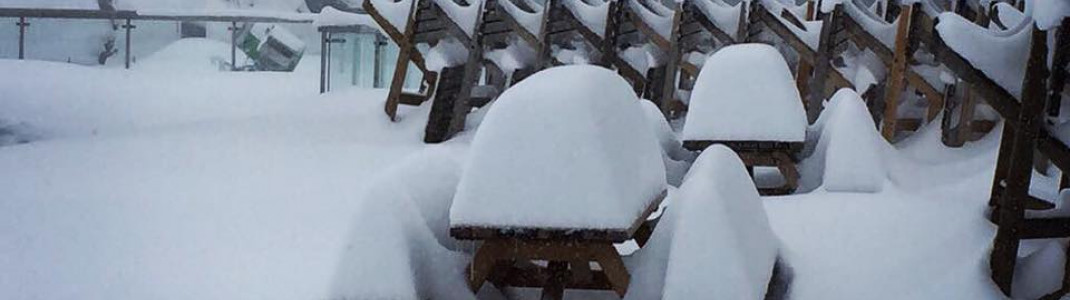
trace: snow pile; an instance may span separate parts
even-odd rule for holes
[[[542,24],[544,19],[545,11],[541,5],[528,0],[501,0],[497,3],[510,15],[526,30],[536,36],[541,36]],[[524,1],[527,6],[535,10],[532,13],[521,8],[511,1]]]
[[[665,188],[666,176],[656,136],[646,123],[641,106],[628,83],[612,71],[592,66],[566,66],[548,69],[535,74],[507,90],[500,96],[485,117],[472,143],[472,150],[450,212],[451,226],[470,226],[620,229],[628,228]]]
[[[744,10],[744,6],[748,4],[746,0],[731,6],[719,0],[693,0],[692,2],[705,16],[709,18],[712,23],[733,38],[737,39],[739,23]]]
[[[369,200],[361,203],[354,218],[330,292],[330,299],[428,299],[433,296],[451,299],[474,298],[466,286],[464,271],[467,256],[461,253],[449,250],[457,245],[448,235],[447,211],[460,174],[460,165],[453,157],[437,152],[426,151],[387,171],[369,184],[369,189],[360,198]]]
[[[1032,16],[1036,21],[1036,26],[1042,30],[1048,30],[1059,26],[1063,18],[1070,17],[1070,2],[1063,0],[1032,0],[1026,2],[1026,14]],[[1011,26],[1010,23],[1005,25]]]
[[[427,54],[425,63],[428,70],[433,71],[440,71],[445,68],[460,65],[467,61],[468,50],[462,43],[456,39],[451,37],[442,40],[437,44],[429,49]]]
[[[641,74],[646,74],[653,66],[651,55],[647,50],[644,43],[644,45],[634,46],[628,48],[620,52],[619,57],[626,62],[633,68]]]
[[[604,37],[606,31],[606,25],[611,1],[595,0],[562,0],[565,6],[581,23],[600,37]],[[598,4],[591,4],[586,1],[593,1]]]
[[[671,127],[658,106],[651,101],[645,99],[640,101],[644,111],[648,124],[656,135],[662,148],[663,158],[666,170],[666,177],[669,184],[675,186],[679,186],[690,165],[688,161],[694,158],[693,154],[682,147],[682,143]]]
[[[472,0],[468,1],[468,5],[463,6],[453,0],[433,0],[437,5],[444,10],[447,16],[454,22],[470,37],[474,36],[475,28],[479,19],[479,15],[482,10],[484,1],[480,0]]]
[[[854,90],[842,89],[832,96],[828,106],[814,126],[820,130],[821,135],[814,155],[823,157],[823,187],[829,192],[857,192],[872,193],[881,191],[887,177],[883,160],[888,146],[874,126],[874,122],[863,100]]]
[[[1032,22],[1028,21],[1016,24],[1016,27],[1005,32],[993,32],[981,27],[962,17],[953,13],[944,13],[939,16],[936,28],[941,37],[948,46],[1016,97],[1020,97],[1029,50],[1032,30]]]
[[[640,0],[628,0],[627,4],[629,9],[639,16],[645,24],[646,24],[659,35],[667,39],[670,37],[672,29],[672,20],[674,12],[670,9],[655,1],[647,1],[644,3],[640,3]]]
[[[407,28],[409,18],[414,8],[414,0],[400,0],[396,1],[390,0],[367,0],[388,22],[400,32],[405,32]]]
[[[688,115],[683,131],[683,140],[744,141],[768,141],[801,142],[805,139],[807,122],[801,99],[788,66],[779,52],[771,46],[763,44],[740,44],[723,48],[708,58],[696,80],[692,93]]]
[[[779,241],[772,230],[760,197],[742,162],[734,152],[726,147],[718,145],[709,148],[699,156],[680,189],[673,196],[673,201],[653,235],[649,245],[637,254],[635,289],[626,296],[630,299],[763,299],[779,252]],[[663,273],[662,282],[650,283]],[[650,251],[659,253],[643,253]]]

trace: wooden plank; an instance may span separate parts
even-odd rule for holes
[[[1048,77],[1046,65],[1047,46],[1046,41],[1046,33],[1036,28],[1032,28],[1031,46],[1023,85],[1022,106],[1018,118],[1020,123],[1013,138],[1013,146],[1009,149],[1000,149],[1000,151],[1011,151],[1010,162],[1007,171],[1003,193],[1000,197],[996,212],[999,216],[999,226],[990,260],[993,280],[1005,294],[1010,295],[1012,291],[1012,285],[1021,234],[1019,224],[1024,217],[1024,203],[1027,198],[1032,169],[1032,162],[1037,137],[1041,131],[1041,117],[1044,107],[1045,93],[1044,79]]]
[[[478,291],[486,280],[497,261],[505,257],[507,246],[503,241],[487,241],[478,247],[474,255],[470,266],[467,273],[468,274],[467,281],[469,289],[474,292]]]
[[[693,151],[701,151],[714,144],[722,144],[732,149],[737,152],[750,151],[787,150],[794,151],[800,151],[805,144],[801,142],[758,141],[725,141],[703,140],[685,140],[683,143],[685,149]]]
[[[506,227],[471,226],[454,226],[450,228],[450,236],[457,239],[468,240],[509,239],[536,240],[561,240],[594,241],[620,243],[631,239],[636,231],[657,208],[667,193],[663,192],[653,200],[629,228],[611,229],[563,228],[519,227],[512,226]]]
[[[630,281],[630,277],[628,272],[615,248],[609,244],[604,244],[594,249],[596,260],[603,270],[617,295],[623,298],[627,291]]]
[[[834,10],[823,21],[822,29],[819,34],[819,45],[815,52],[816,55],[813,62],[814,68],[814,76],[811,80],[809,88],[809,94],[807,100],[807,117],[809,122],[812,123],[816,121],[822,110],[822,103],[826,97],[825,89],[828,78],[830,72],[834,72],[831,61],[833,55],[832,46],[832,34],[836,29],[843,14],[842,9],[842,5],[838,4]]]
[[[910,23],[913,6],[904,6],[902,10],[896,30],[895,48],[890,73],[887,80],[889,85],[886,91],[884,102],[885,104],[882,131],[882,135],[886,140],[890,141],[895,137],[896,129],[896,121],[898,121],[898,109],[901,93],[905,88],[907,71],[911,53],[909,45]]]
[[[565,286],[568,275],[568,263],[563,261],[549,261],[547,270],[548,269],[550,277],[543,289],[541,299],[548,300],[559,300],[563,298]]]

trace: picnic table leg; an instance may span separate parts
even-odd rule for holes
[[[569,280],[568,275],[568,262],[560,261],[550,261],[547,268],[549,273],[549,277],[543,289],[541,297],[542,300],[558,300],[563,299],[564,290],[566,282]]]
[[[470,290],[477,293],[486,280],[497,261],[502,255],[505,248],[500,241],[485,241],[477,250],[474,256],[469,270],[468,283]]]
[[[620,255],[612,245],[607,243],[598,245],[593,249],[596,260],[602,268],[613,289],[620,297],[624,297],[627,291],[630,279],[630,276],[621,259]]]
[[[787,153],[781,152],[775,152],[773,156],[777,162],[777,166],[780,172],[785,179],[784,190],[788,193],[794,192],[798,187],[799,174],[795,165]]]

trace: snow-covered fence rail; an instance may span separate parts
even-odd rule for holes
[[[18,59],[25,59],[26,49],[25,44],[27,27],[31,25],[30,19],[75,19],[125,21],[120,27],[124,30],[125,45],[124,64],[126,68],[130,68],[131,58],[131,31],[136,28],[134,21],[171,21],[194,22],[212,22],[231,23],[232,37],[231,65],[236,64],[237,23],[289,23],[312,24],[317,14],[298,13],[257,12],[240,10],[226,11],[167,11],[163,10],[149,11],[117,10],[59,9],[25,8],[6,8],[0,7],[0,17],[19,18],[16,24],[19,28],[18,43]]]

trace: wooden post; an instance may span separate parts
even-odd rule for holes
[[[328,56],[326,52],[330,45],[327,42],[328,36],[326,31],[321,31],[321,47],[320,70],[320,94],[327,92],[327,72]]]
[[[18,50],[18,59],[22,61],[25,57],[24,50],[24,44],[26,28],[31,24],[27,22],[25,17],[19,17],[19,22],[15,23],[19,27]]]
[[[1036,28],[1032,28],[1031,46],[1024,80],[1017,126],[1011,149],[1000,148],[1000,152],[1011,151],[1003,192],[999,200],[998,210],[994,212],[998,214],[999,225],[990,260],[993,280],[1006,295],[1011,295],[1014,272],[1020,242],[1019,227],[1024,218],[1024,204],[1029,198],[1028,192],[1032,171],[1032,162],[1037,138],[1040,132],[1046,93],[1045,88],[1045,80],[1048,76],[1047,65],[1047,57],[1046,33]]]
[[[1053,66],[1051,80],[1049,84],[1050,93],[1048,95],[1048,116],[1051,118],[1057,118],[1061,110],[1062,94],[1067,78],[1067,67],[1070,62],[1070,31],[1070,18],[1064,18],[1060,26],[1058,27],[1055,39],[1055,48],[1052,66]]]
[[[805,96],[810,94],[809,87],[809,81],[811,77],[811,73],[815,70],[812,65],[804,59],[799,58],[795,76],[797,88],[800,94]],[[807,1],[806,21],[813,21],[816,16],[815,9],[815,2],[811,1]],[[809,103],[805,100],[803,101],[804,109],[808,110]]]
[[[231,71],[236,71],[236,53],[238,34],[238,28],[236,22],[232,22],[231,26],[228,28],[231,32],[231,44],[230,42],[231,50]],[[323,91],[321,87],[321,94]]]
[[[825,97],[826,82],[830,72],[834,72],[830,60],[832,59],[834,43],[832,37],[834,32],[839,29],[840,19],[842,16],[842,4],[837,4],[833,11],[823,19],[823,25],[819,37],[819,45],[815,52],[814,63],[814,77],[810,82],[806,108],[808,120],[811,124],[816,121],[822,110],[822,103]]]
[[[126,23],[122,26],[125,30],[125,56],[124,54],[125,62],[125,68],[128,69],[130,68],[131,58],[131,30],[136,27],[131,24],[131,19],[127,18],[125,22]]]
[[[891,141],[895,136],[898,117],[898,110],[899,100],[906,84],[905,73],[909,71],[910,49],[911,28],[912,24],[914,8],[913,6],[904,6],[901,10],[897,27],[893,60],[888,78],[888,89],[885,91],[883,124],[881,133],[886,140]]]
[[[415,21],[417,10],[417,5],[422,1],[418,0],[412,2],[409,16],[407,17],[405,31],[401,36],[401,40],[397,40],[399,49],[397,60],[395,66],[394,75],[392,79],[390,89],[383,109],[392,121],[397,121],[397,109],[400,102],[400,98],[405,78],[407,73],[409,60],[413,50],[414,45],[411,45],[411,41],[415,28]]]
[[[325,60],[325,64],[326,68],[325,73],[325,82],[326,90],[329,91],[330,89],[332,72],[331,74],[332,65],[332,61],[331,57],[332,53],[332,44],[333,44],[331,32],[325,32],[327,38],[326,41],[326,48],[321,49],[321,60]]]
[[[975,113],[978,100],[972,92],[968,83],[962,83],[965,85],[963,90],[959,116],[959,121],[954,134],[953,144],[948,146],[957,147],[961,147],[965,142],[969,140],[973,133],[973,128],[972,123]]]
[[[672,27],[669,38],[670,48],[664,74],[659,93],[660,99],[661,111],[666,118],[670,118],[672,114],[671,107],[676,99],[675,95],[677,78],[679,71],[679,66],[682,54],[680,48],[679,42],[680,38],[680,24],[683,20],[683,10],[682,3],[676,3],[674,9],[674,14],[672,20]]]

